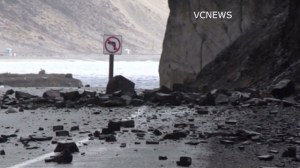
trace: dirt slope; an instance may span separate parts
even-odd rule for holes
[[[130,49],[132,54],[143,53],[160,53],[168,12],[167,1],[149,0],[140,0],[136,1],[126,0],[71,0],[10,0],[0,0],[0,51],[8,47],[13,48],[18,55],[50,55],[54,53],[75,54],[97,54],[102,53],[102,44],[103,34],[122,34],[124,37],[124,48]]]

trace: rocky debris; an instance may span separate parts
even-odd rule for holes
[[[145,100],[145,95],[137,95],[138,99],[145,101],[149,108],[155,107],[156,111],[147,111],[139,116],[144,118],[138,122],[131,118],[126,118],[131,115],[122,114],[114,116],[115,110],[112,108],[94,109],[88,112],[89,117],[97,117],[102,118],[102,114],[109,114],[108,118],[103,119],[107,125],[101,132],[94,128],[88,131],[72,132],[72,136],[83,136],[88,135],[89,140],[101,140],[100,143],[107,144],[113,143],[117,141],[126,142],[123,138],[130,136],[135,144],[137,145],[145,142],[147,146],[161,147],[159,146],[170,143],[181,143],[184,145],[191,145],[196,148],[199,144],[211,142],[217,142],[220,148],[229,148],[235,150],[234,153],[241,152],[247,153],[250,148],[256,145],[260,145],[263,147],[267,145],[274,147],[277,153],[267,150],[258,153],[268,153],[269,157],[265,155],[257,155],[250,152],[249,156],[256,158],[253,160],[271,160],[270,156],[274,156],[273,161],[278,159],[277,154],[282,149],[277,149],[272,144],[279,144],[283,146],[300,144],[298,138],[297,131],[299,127],[294,128],[293,123],[297,121],[296,112],[298,107],[296,102],[289,103],[292,99],[281,100],[273,98],[268,98],[269,94],[263,92],[254,96],[251,91],[247,90],[238,91],[225,90],[214,90],[207,94],[203,94],[203,92],[183,93],[166,90],[162,94],[161,90],[154,90],[149,99]],[[64,102],[68,108],[60,111],[72,114],[70,108],[90,107],[85,101],[92,100],[99,103],[94,107],[103,106],[103,102],[110,100],[119,99],[124,105],[124,101],[120,98],[126,94],[120,91],[114,92],[113,95],[105,95],[93,92],[84,94],[81,89],[78,99],[60,100]],[[93,126],[85,119],[82,128],[81,125],[71,126],[65,123],[59,122],[62,125],[54,125],[52,128],[56,136],[67,136],[65,137],[57,137],[51,143],[56,145],[58,139],[66,139],[70,140],[69,133],[65,128],[70,128],[69,131],[78,131],[79,127],[84,130],[87,125]],[[53,137],[34,135],[27,138],[22,138],[21,142],[25,149],[35,149],[43,147],[31,144],[32,142],[45,141],[50,141]],[[52,107],[53,102],[50,97],[42,97],[46,100],[38,107]],[[211,100],[216,103],[205,103],[200,106],[200,101],[207,97],[215,97]],[[18,100],[18,106],[8,106],[8,108],[15,107],[24,106],[25,101]],[[10,135],[2,136],[4,143],[11,141]],[[171,101],[178,102],[183,106],[176,107],[171,105]],[[169,98],[172,100],[158,101],[160,96]],[[217,103],[218,94],[225,99]],[[43,133],[47,131],[46,126],[37,133]],[[120,143],[120,148],[125,148],[127,143]],[[52,157],[45,162],[55,162]],[[125,105],[124,109],[131,109],[130,106]],[[207,132],[207,125],[213,123]],[[246,118],[239,118],[242,114]],[[297,157],[292,157],[296,162]],[[284,100],[288,105],[284,106]],[[163,111],[166,107],[169,111]],[[277,113],[271,113],[274,109]],[[64,121],[61,117],[58,121]],[[34,103],[33,99],[28,101]],[[74,122],[71,125],[80,123]],[[177,140],[171,142],[167,140]],[[169,106],[163,107],[157,105]],[[277,126],[269,126],[273,124]],[[64,152],[63,148],[60,152]],[[13,98],[14,95],[9,95]]]
[[[157,136],[161,136],[162,134],[162,132],[160,130],[156,129],[153,131],[153,134]]]
[[[15,94],[16,99],[20,100],[23,99],[21,100],[26,100],[34,98],[37,98],[38,96],[31,95],[31,94],[19,91],[16,91]]]
[[[79,126],[72,126],[70,129],[70,131],[79,131],[79,129],[80,131]]]
[[[60,130],[55,132],[56,136],[70,136],[69,131],[64,130]]]
[[[121,91],[126,94],[133,95],[135,95],[135,83],[134,83],[128,79],[123,76],[119,75],[114,77],[108,82],[106,89],[106,94],[112,94],[117,91]]]
[[[120,147],[123,148],[124,148],[128,145],[125,143],[121,143]]]
[[[60,94],[63,98],[65,101],[71,100],[69,101],[75,101],[81,98],[80,93],[77,91],[73,91],[69,92],[61,92]]]
[[[192,158],[190,157],[185,156],[181,156],[179,161],[176,161],[177,165],[183,167],[189,167],[192,163]]]
[[[136,98],[133,98],[131,102],[131,105],[134,106],[142,106],[144,103],[144,101],[140,99]]]
[[[285,80],[282,80],[278,83],[276,84],[272,90],[272,95],[277,98],[281,99],[285,97],[287,97],[295,93],[295,88],[294,84],[291,80],[287,79],[283,79]]]
[[[96,130],[93,134],[94,137],[100,137],[101,134],[100,131]]]
[[[30,135],[29,137],[29,141],[51,141],[53,137],[49,136],[44,136]]]
[[[105,141],[108,142],[116,142],[117,140],[115,136],[113,135],[109,135],[105,137]]]
[[[5,150],[0,150],[0,155],[6,155]]]
[[[118,97],[112,97],[108,100],[103,102],[102,105],[105,107],[121,107],[126,105],[126,103],[122,98]]]
[[[20,106],[24,109],[36,109],[41,107],[72,108],[77,108],[89,106],[113,107],[140,106],[146,104],[154,104],[160,106],[172,106],[187,105],[191,107],[208,106],[219,106],[226,105],[229,103],[234,106],[244,105],[251,106],[257,106],[255,105],[265,106],[269,103],[276,104],[280,104],[283,102],[285,106],[293,106],[297,104],[296,102],[265,97],[266,98],[255,98],[251,92],[225,91],[217,91],[204,94],[200,91],[196,92],[186,93],[175,91],[163,91],[168,93],[162,93],[158,88],[153,90],[146,90],[139,95],[131,94],[121,91],[117,91],[112,94],[107,94],[105,95],[100,93],[83,90],[81,94],[77,91],[67,91],[49,90],[43,93],[43,97],[35,96],[21,92],[23,96],[19,93],[18,98],[14,97],[11,95],[5,95],[2,100],[2,104],[1,108],[7,109],[11,106]],[[201,108],[205,110],[198,110],[198,114],[205,114],[208,112],[206,108]]]
[[[175,140],[179,140],[179,139],[187,137],[188,134],[185,132],[175,132],[167,134],[162,138],[166,140],[166,139]]]
[[[108,127],[108,130],[112,132],[116,131],[120,131],[121,127],[121,122],[120,121],[116,121],[110,120],[107,127]]]
[[[54,151],[55,152],[62,152],[67,150],[68,151],[72,153],[77,153],[79,152],[79,148],[77,146],[75,142],[69,142],[65,143],[59,142],[56,147]]]
[[[59,131],[64,130],[64,126],[62,125],[55,125],[57,126],[53,126],[53,131]]]
[[[8,138],[4,137],[0,137],[0,143],[6,143],[8,140]]]
[[[162,160],[167,160],[169,158],[166,156],[159,156],[159,158],[157,159]]]
[[[62,98],[61,95],[60,91],[58,90],[49,90],[45,92],[44,92],[42,97],[46,99],[53,100],[60,100]]]
[[[264,161],[271,161],[275,158],[274,157],[273,155],[261,155],[257,156],[258,159]]]
[[[51,157],[47,159],[45,159],[45,163],[54,162],[58,163],[59,164],[70,164],[72,162],[73,158],[72,152],[68,151],[69,150],[65,150],[61,152],[57,155]]]
[[[16,92],[12,89],[10,89],[6,91],[5,95],[12,95]]]
[[[133,120],[122,120],[121,122],[120,120],[121,126],[121,127],[128,128],[134,128],[135,126],[135,121]]]
[[[206,94],[207,95],[201,97],[199,101],[199,105],[204,106],[214,106],[216,105],[215,98],[211,93],[210,93]]]
[[[159,141],[153,140],[146,140],[146,144],[149,145],[159,145]]]
[[[297,151],[296,147],[290,147],[282,153],[282,157],[286,157],[295,158],[297,157]]]
[[[166,105],[180,105],[181,103],[177,96],[176,92],[167,94],[168,93],[163,93],[158,92],[157,94],[156,92],[155,98],[155,102],[156,100],[159,104]]]
[[[227,95],[223,94],[218,94],[215,100],[215,103],[218,105],[225,105],[229,103],[229,97]]]
[[[209,111],[207,109],[197,108],[196,112],[200,115],[205,115],[209,114]]]
[[[14,108],[8,108],[5,112],[6,114],[17,113],[18,113],[18,110]]]

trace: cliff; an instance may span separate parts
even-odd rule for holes
[[[190,0],[186,1],[178,0],[169,0],[170,14],[167,25],[167,28],[163,45],[163,50],[160,62],[159,72],[160,76],[160,84],[172,88],[173,84],[182,83],[188,83],[195,80],[202,68],[216,58],[219,53],[233,43],[242,35],[250,30],[261,22],[269,19],[278,6],[282,6],[285,2],[278,0],[226,0],[222,1],[214,0]],[[194,11],[232,11],[233,15],[233,19],[196,19],[194,15]]]
[[[289,5],[282,5],[274,14],[270,19],[263,22],[241,36],[231,45],[220,53],[215,60],[205,67],[202,72],[200,72],[194,85],[200,88],[204,86],[207,86],[211,88],[244,88],[249,87],[264,88],[268,88],[283,79],[290,79],[295,83],[297,88],[299,88],[300,79],[299,75],[300,71],[299,44],[299,11],[300,3],[297,1],[291,0]]]

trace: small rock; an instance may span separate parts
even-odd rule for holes
[[[158,145],[159,143],[159,141],[149,140],[147,140],[146,143],[148,145]]]
[[[4,150],[0,150],[0,155],[5,155],[6,154]]]
[[[133,120],[128,120],[124,121],[121,121],[121,127],[128,128],[134,128],[135,126],[135,121]]]
[[[101,133],[99,131],[95,131],[93,134],[94,137],[100,137]]]
[[[157,136],[161,136],[162,134],[162,132],[157,129],[156,128],[153,132],[153,134]]]
[[[5,113],[7,114],[18,113],[17,109],[14,108],[10,108],[6,110]]]
[[[190,157],[183,156],[179,158],[181,159],[178,161],[176,161],[177,165],[180,166],[185,167],[189,167],[192,163],[192,158]]]
[[[134,106],[142,106],[144,103],[144,101],[140,99],[134,98],[133,98],[131,102],[131,105]]]
[[[120,131],[121,126],[121,122],[120,121],[116,121],[110,120],[108,124],[108,129],[111,131]]]
[[[69,92],[61,92],[60,94],[61,98],[62,96],[65,101],[67,100],[74,101],[75,101],[79,99],[80,99],[81,96],[80,95],[79,91],[73,91]]]
[[[62,125],[55,125],[57,126],[53,126],[53,131],[59,131],[64,130],[64,126]]]
[[[8,141],[8,139],[4,137],[0,137],[0,143],[4,143]]]
[[[79,126],[72,126],[70,129],[70,131],[79,131],[79,129],[80,131]]]
[[[258,159],[264,161],[271,161],[275,158],[274,157],[273,155],[261,155],[257,156]]]
[[[199,103],[199,105],[204,106],[215,106],[216,105],[215,98],[211,93],[209,93],[204,97],[202,97]]]
[[[167,160],[168,159],[167,156],[159,156],[159,160]]]
[[[120,146],[121,148],[125,148],[127,146],[126,143],[122,143]]]
[[[117,140],[115,136],[114,135],[110,135],[106,137],[105,140],[107,142],[116,142]]]
[[[221,142],[220,143],[224,145],[234,145],[235,142],[231,140],[223,139],[219,141]]]
[[[287,157],[296,158],[297,156],[297,152],[296,147],[290,147],[282,153],[282,157]]]
[[[69,136],[69,132],[65,130],[61,130],[63,131],[56,131],[56,136]]]
[[[75,153],[79,152],[79,148],[77,146],[75,142],[71,142],[63,143],[59,142],[56,147],[54,151],[55,152],[61,152],[67,150],[71,152],[71,153]]]
[[[47,90],[49,91],[45,91],[43,94],[43,98],[53,100],[59,100],[60,97],[61,99],[61,95],[59,90]]]
[[[236,125],[238,121],[234,119],[228,119],[230,120],[226,120],[225,123],[225,124],[232,125]]]
[[[166,135],[165,135],[163,139],[180,140],[179,139],[187,137],[187,133],[183,132],[174,132]]]
[[[15,93],[16,92],[12,89],[10,89],[6,91],[5,95],[11,95]]]
[[[209,111],[205,109],[197,109],[198,110],[196,112],[200,115],[205,115],[209,114]]]

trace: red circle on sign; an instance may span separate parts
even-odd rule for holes
[[[116,53],[120,50],[121,46],[121,42],[118,38],[114,37],[110,37],[106,39],[108,40],[105,41],[105,49],[109,52],[113,54],[114,53]],[[109,42],[111,42],[112,39],[118,40],[117,41],[119,45],[116,45],[119,47],[113,46],[116,47],[114,51],[110,51],[112,50],[108,49],[108,46],[107,46]]]

